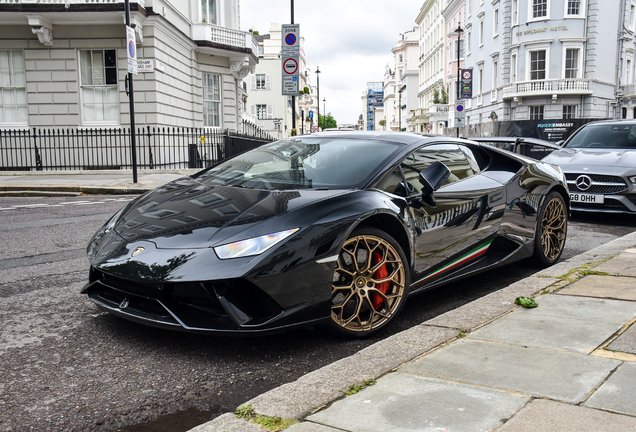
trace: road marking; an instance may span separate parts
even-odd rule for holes
[[[134,197],[132,198],[110,198],[104,199],[100,201],[72,201],[55,204],[40,203],[32,204],[16,205],[9,207],[0,207],[0,211],[13,210],[17,210],[39,208],[58,207],[62,207],[66,205],[74,205],[76,206],[83,205],[102,204],[116,202],[127,202],[132,201]]]

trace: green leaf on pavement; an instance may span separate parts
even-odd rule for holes
[[[528,297],[519,297],[517,298],[516,298],[514,303],[518,305],[520,305],[525,308],[534,308],[538,306],[537,302],[532,298]]]

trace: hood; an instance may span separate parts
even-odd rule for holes
[[[225,239],[259,223],[293,211],[312,203],[350,192],[346,190],[307,190],[269,191],[234,187],[205,185],[191,178],[184,178],[169,183],[150,192],[127,208],[113,229],[128,243],[139,241],[152,241],[158,249],[205,248],[219,244]],[[279,230],[291,228],[280,225]]]
[[[566,172],[582,171],[586,168],[590,168],[594,167],[593,171],[598,167],[606,167],[612,169],[615,175],[620,175],[620,173],[616,173],[616,167],[620,167],[628,169],[636,167],[636,150],[583,149],[573,149],[565,148],[552,153],[542,161],[558,165]]]

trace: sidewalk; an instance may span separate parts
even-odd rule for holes
[[[133,183],[132,170],[77,171],[45,171],[3,172],[0,176],[0,196],[63,196],[87,194],[141,194],[178,178],[195,173],[201,169],[185,169],[181,170],[138,170],[137,183]]]
[[[304,376],[296,381],[274,389],[247,402],[258,415],[302,420],[285,430],[291,432],[481,431],[514,432],[557,431],[561,432],[636,431],[636,324],[636,243],[635,232],[533,275],[508,287],[375,344],[353,355]],[[195,428],[190,432],[256,432],[264,429],[228,413]],[[359,384],[368,379],[376,379],[378,383],[350,396],[343,396],[351,384]],[[538,308],[525,309],[513,303],[517,296],[535,296]]]

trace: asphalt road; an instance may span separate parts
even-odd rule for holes
[[[0,431],[62,431],[69,430],[176,431],[189,429],[235,407],[261,393],[356,352],[382,338],[410,327],[503,287],[536,271],[523,262],[426,293],[410,299],[401,315],[385,333],[364,341],[353,341],[336,337],[322,329],[296,331],[276,336],[253,338],[225,338],[191,335],[154,329],[128,322],[102,312],[78,292],[86,280],[88,264],[83,251],[93,232],[131,198],[91,196],[74,198],[0,198],[0,370],[4,371],[0,385]],[[564,259],[636,230],[636,218],[625,216],[575,216],[571,223]]]

